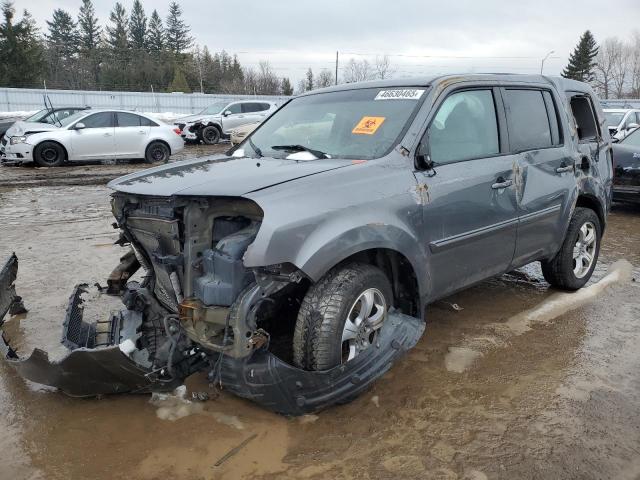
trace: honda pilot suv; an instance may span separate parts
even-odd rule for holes
[[[52,363],[41,350],[22,360],[7,343],[4,356],[27,378],[56,386],[72,395],[165,390],[177,386],[193,371],[206,370],[211,381],[277,412],[298,415],[352,399],[390,368],[393,362],[420,339],[430,303],[486,279],[533,262],[540,262],[545,279],[558,289],[577,290],[589,280],[596,264],[611,201],[612,169],[610,139],[598,101],[588,84],[559,78],[513,75],[463,75],[350,84],[309,92],[289,101],[226,155],[181,162],[134,173],[111,182],[113,213],[122,235],[119,243],[133,247],[111,279],[126,278],[141,264],[145,280],[122,285],[124,308],[96,326],[82,321],[85,285],[74,291],[64,325],[64,342],[71,351],[65,359]],[[18,300],[11,286],[18,267],[13,256],[4,268],[4,310]]]

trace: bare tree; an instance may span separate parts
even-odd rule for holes
[[[622,44],[616,37],[608,37],[600,46],[596,60],[596,71],[595,86],[599,93],[603,98],[608,99],[612,93],[613,87],[614,67],[617,62],[617,57],[621,54]]]
[[[382,56],[376,56],[375,69],[376,73],[376,77],[380,79],[385,79],[390,78],[395,73],[395,69],[391,65],[390,59],[388,55],[384,55]]]
[[[625,86],[626,88],[629,75],[631,52],[631,46],[620,42],[620,52],[615,58],[613,69],[613,81],[616,98],[623,98],[625,93]]]
[[[640,31],[636,30],[633,34],[630,44],[629,65],[629,73],[630,95],[634,98],[640,98]]]
[[[334,84],[334,75],[329,69],[324,69],[316,76],[314,88],[324,88],[330,86]]]
[[[343,68],[343,81],[346,83],[350,83],[370,80],[376,77],[376,71],[366,59],[358,61],[351,58]]]
[[[259,70],[256,79],[256,94],[267,95],[274,95],[279,93],[280,89],[280,80],[273,71],[268,61],[263,61],[259,63]]]

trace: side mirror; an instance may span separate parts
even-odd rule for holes
[[[620,139],[619,141],[619,138],[615,137],[611,137],[611,142],[614,143],[619,143]]]
[[[233,113],[229,110],[226,110],[223,114],[223,116],[227,117],[228,116],[232,114]]]
[[[85,129],[86,127],[84,123],[80,122],[79,122],[75,124],[73,128],[76,130],[78,130]]]

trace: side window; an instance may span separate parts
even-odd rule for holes
[[[112,112],[101,112],[88,116],[80,121],[85,125],[85,128],[105,128],[114,126],[113,121],[113,116]]]
[[[242,112],[245,113],[250,113],[257,112],[261,110],[261,104],[257,103],[243,103],[242,106]]]
[[[512,151],[522,151],[548,147],[552,146],[552,138],[550,122],[542,91],[536,90],[506,89],[505,97],[510,146]]]
[[[440,106],[428,130],[429,153],[432,161],[440,164],[475,158],[491,156],[499,153],[499,146],[498,127],[494,100],[492,90],[471,90],[451,94]]]
[[[139,118],[141,127],[142,126],[146,126],[153,127],[160,126],[157,123],[145,117],[140,116]]]
[[[597,122],[589,98],[585,95],[576,95],[571,97],[570,104],[573,115],[576,125],[579,140],[584,141],[591,141],[598,138],[598,131]]]
[[[260,103],[262,104],[258,104],[261,106],[260,111],[266,111],[270,109],[271,107],[271,105],[267,103]]]
[[[640,129],[636,129],[626,137],[624,139],[621,143],[627,146],[640,147]]]
[[[226,108],[225,111],[229,111],[233,114],[237,114],[241,113],[241,104],[237,103],[232,105],[231,105]]]
[[[129,113],[121,112],[116,112],[117,124],[118,127],[140,127],[140,121],[141,117],[137,115]]]

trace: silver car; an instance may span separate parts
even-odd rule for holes
[[[194,142],[202,141],[206,144],[216,144],[222,139],[227,139],[233,130],[244,125],[263,121],[277,109],[277,105],[271,101],[222,101],[214,103],[198,114],[181,118],[173,124],[180,129],[185,140]]]
[[[39,166],[59,166],[68,161],[76,161],[143,158],[148,162],[166,162],[171,155],[183,149],[184,143],[177,129],[169,125],[143,114],[120,110],[89,110],[76,113],[61,120],[57,126],[46,123],[16,122],[6,133],[0,144],[0,162],[16,164],[34,162]]]
[[[603,111],[605,115],[607,126],[611,136],[620,140],[624,138],[640,125],[640,109],[604,109]]]

